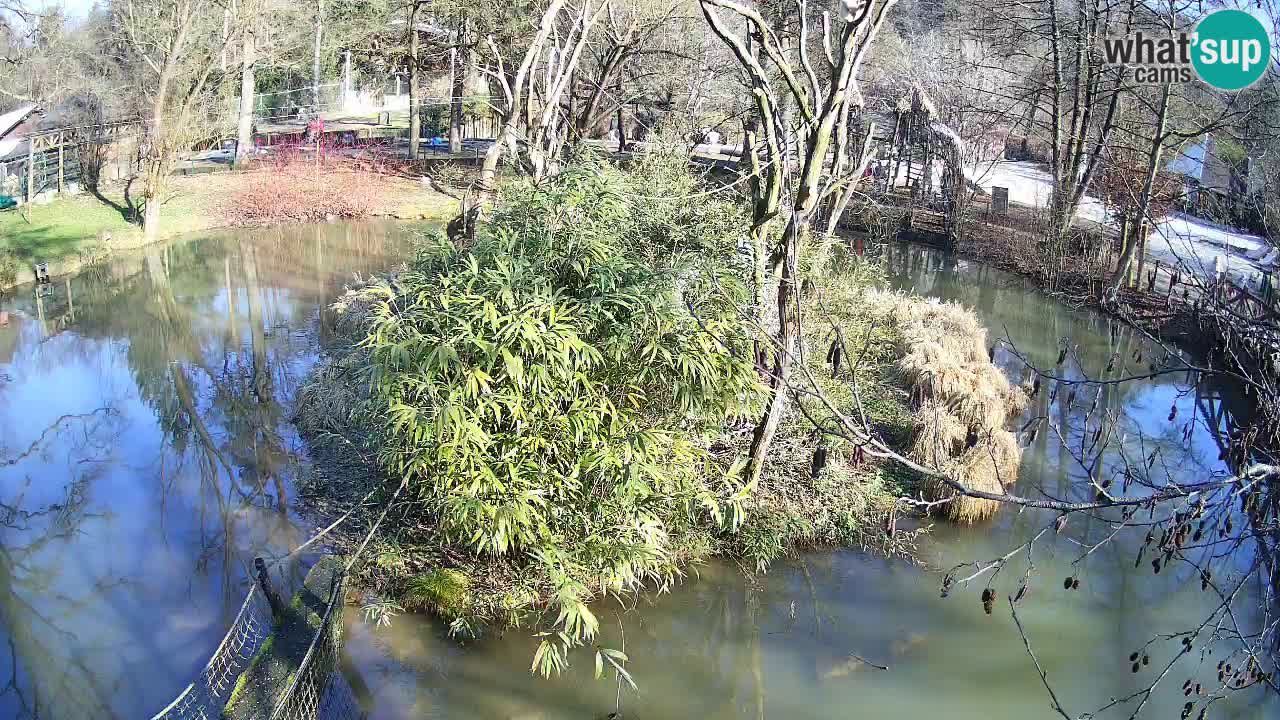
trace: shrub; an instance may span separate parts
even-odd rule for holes
[[[319,161],[282,149],[272,160],[244,174],[243,180],[230,195],[221,207],[221,213],[231,225],[249,225],[323,221],[330,217],[351,219],[372,216],[384,205],[382,196],[391,190],[389,177],[378,168],[341,155],[323,155]]]
[[[444,568],[427,571],[410,579],[406,587],[406,599],[411,602],[412,606],[430,609],[446,619],[453,620],[466,614],[471,607],[472,599],[470,594],[471,582],[467,575],[455,569]]]
[[[17,258],[10,253],[0,251],[0,291],[5,290],[12,286],[16,283],[17,273],[19,265]]]
[[[380,461],[389,473],[407,480],[446,538],[468,544],[477,555],[504,556],[538,569],[558,614],[556,627],[534,662],[545,673],[559,668],[569,647],[593,637],[596,623],[583,601],[593,591],[622,592],[648,580],[667,581],[676,571],[672,538],[698,524],[733,523],[749,490],[707,449],[728,420],[754,412],[762,390],[750,360],[750,339],[736,313],[746,294],[726,264],[681,249],[736,243],[731,233],[696,232],[685,224],[705,210],[674,207],[663,213],[660,205],[683,202],[648,185],[656,175],[629,177],[600,162],[583,160],[541,187],[519,181],[507,189],[497,210],[469,252],[454,249],[437,236],[371,309],[367,340],[371,394],[362,423],[379,430]],[[724,292],[705,292],[714,283]]]

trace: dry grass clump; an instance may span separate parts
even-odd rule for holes
[[[970,429],[943,406],[930,400],[922,405],[916,411],[917,427],[909,454],[912,459],[924,465],[940,467],[964,451]]]
[[[916,413],[916,430],[909,454],[916,462],[936,469],[973,490],[999,494],[1016,482],[1021,453],[1015,436],[1004,427],[1009,418],[1024,410],[1027,400],[1024,392],[1012,384],[988,359],[986,332],[973,313],[956,304],[907,298],[891,293],[870,293],[869,298],[894,325],[900,339],[896,366],[900,382],[909,390]],[[928,478],[921,489],[928,500],[946,502],[938,507],[941,514],[956,522],[970,523],[989,518],[999,510],[999,502],[963,496],[942,480]]]
[[[1003,429],[992,433],[966,449],[958,456],[939,466],[948,476],[960,480],[969,489],[995,494],[1001,493],[1016,481],[1021,457],[1021,449],[1013,433]],[[1001,507],[999,501],[962,496],[951,486],[935,478],[927,478],[921,490],[932,500],[951,500],[941,507],[944,515],[954,522],[970,524],[992,518]]]

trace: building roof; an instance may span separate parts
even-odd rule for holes
[[[23,143],[24,138],[16,136],[9,136],[33,114],[37,111],[37,106],[33,104],[27,104],[9,112],[0,115],[0,158],[6,157]]]
[[[31,115],[36,112],[37,106],[33,104],[26,104],[6,113],[0,115],[0,139],[4,138],[27,119]]]
[[[1210,141],[1207,137],[1204,141],[1186,148],[1168,165],[1168,171],[1186,176],[1197,181],[1202,181]]]

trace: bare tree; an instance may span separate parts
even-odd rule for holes
[[[449,142],[450,153],[457,154],[462,152],[462,133],[464,117],[464,99],[471,60],[472,49],[471,44],[470,25],[467,18],[460,17],[454,20],[454,44],[449,50],[450,89],[450,109]]]
[[[140,198],[142,223],[145,237],[152,240],[158,236],[161,207],[178,154],[188,148],[195,139],[209,133],[208,125],[216,115],[208,106],[211,96],[210,89],[216,81],[222,51],[230,38],[214,19],[212,0],[177,0],[173,2],[136,0],[115,6],[116,21],[126,52],[125,61],[139,76],[139,109],[144,121],[144,136],[141,151],[143,189]]]
[[[257,25],[260,21],[259,8],[260,0],[240,0],[236,21],[240,24],[241,46],[241,78],[240,99],[238,111],[235,162],[240,163],[246,159],[254,146],[253,130],[256,88],[257,38]]]
[[[518,65],[514,65],[491,34],[485,38],[481,69],[501,98],[495,109],[501,123],[496,140],[486,153],[479,175],[464,203],[461,214],[450,223],[450,236],[457,241],[474,237],[475,226],[482,209],[494,192],[498,166],[504,153],[509,153],[513,163],[535,177],[542,177],[557,170],[567,139],[568,121],[562,103],[593,28],[605,11],[607,0],[583,0],[577,5],[571,5],[565,0],[551,0],[544,11]]]
[[[817,11],[805,0],[795,0],[798,27],[789,39],[756,8],[725,0],[700,0],[701,9],[713,33],[730,48],[747,78],[755,104],[755,121],[747,129],[746,152],[753,176],[753,243],[755,248],[757,297],[762,295],[766,273],[779,275],[774,299],[778,325],[770,375],[771,399],[754,432],[748,468],[749,482],[758,479],[787,402],[785,388],[790,375],[799,335],[797,312],[797,269],[802,241],[824,202],[838,216],[869,161],[866,132],[862,143],[851,143],[850,114],[863,105],[856,78],[860,67],[896,0],[877,0],[840,6],[839,15]],[[774,244],[770,225],[781,213],[785,186],[787,207],[782,235]],[[746,26],[747,34],[739,33],[721,13],[727,13]],[[810,22],[816,18],[822,23],[819,39],[810,36]],[[788,120],[787,106],[798,116],[794,124]],[[814,64],[815,47],[820,47],[819,64]]]
[[[623,2],[609,0],[605,4],[606,14],[595,39],[588,48],[588,56],[574,79],[575,84],[586,84],[582,103],[571,110],[574,133],[580,137],[588,137],[619,110],[629,99],[623,89],[629,71],[642,60],[653,60],[661,55],[673,52],[670,48],[663,47],[661,41],[663,27],[677,22],[683,3],[670,0],[663,2]],[[645,73],[662,73],[663,67],[636,68]]]
[[[321,104],[320,91],[322,80],[322,70],[321,65],[326,19],[324,0],[315,0],[315,10],[313,20],[313,41],[311,77],[312,81],[312,102],[317,111]]]
[[[420,156],[422,131],[421,124],[421,81],[419,77],[420,64],[419,49],[419,26],[422,3],[417,0],[412,0],[409,7],[409,18],[408,22],[409,42],[408,64],[409,68],[409,145],[408,150],[410,159],[416,159]]]

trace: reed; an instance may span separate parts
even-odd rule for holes
[[[899,338],[896,377],[910,395],[917,420],[909,455],[916,461],[937,470],[970,489],[999,495],[1015,483],[1022,452],[1013,433],[1004,428],[1010,418],[1024,410],[1028,399],[988,358],[986,332],[972,312],[957,304],[921,300],[878,291],[868,298],[894,326]],[[925,478],[920,490],[926,499],[940,503],[935,512],[955,522],[971,523],[989,519],[999,510],[1000,502],[965,496],[938,478]]]

